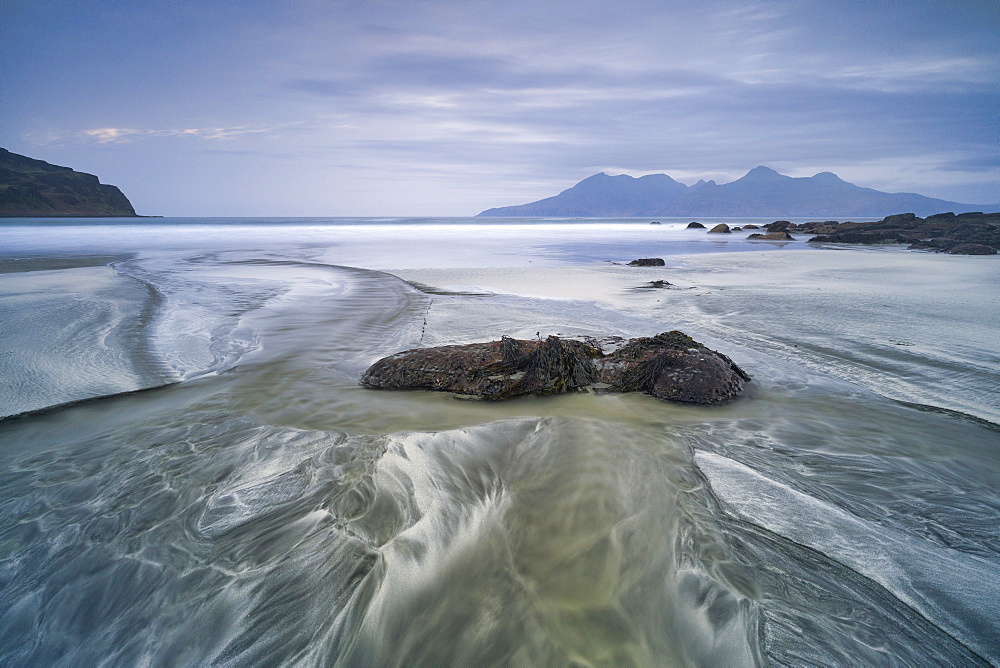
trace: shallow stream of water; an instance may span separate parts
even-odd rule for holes
[[[0,273],[2,413],[0,424],[0,663],[7,665],[519,665],[523,666],[984,665],[1000,663],[996,613],[1000,596],[1000,473],[995,390],[1000,363],[991,317],[964,317],[956,295],[996,304],[997,266],[978,259],[872,251],[759,252],[682,256],[663,251],[695,244],[679,230],[619,223],[574,228],[572,247],[560,251],[558,225],[478,228],[409,224],[415,235],[330,226],[204,224],[177,238],[168,224],[112,227],[102,249],[88,246],[101,225],[72,227],[58,253],[47,242],[52,229],[25,224],[0,229],[6,274]],[[742,398],[717,407],[670,404],[640,395],[581,394],[488,403],[428,392],[377,392],[358,387],[357,376],[376,358],[414,346],[545,334],[639,336],[677,327],[727,354],[755,377]],[[592,299],[544,298],[502,291],[479,266],[536,271],[554,282],[600,276]],[[639,273],[592,259],[649,248],[656,243],[669,266]],[[676,284],[665,291],[633,288],[660,276]],[[871,292],[871,275],[883,275],[881,296]]]

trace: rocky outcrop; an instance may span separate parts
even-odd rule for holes
[[[948,254],[976,255],[988,255],[997,254],[997,249],[984,244],[959,244],[946,250]]]
[[[9,217],[131,217],[137,216],[130,202],[117,187],[100,183],[95,176],[20,155],[0,148],[0,216]]]
[[[948,212],[921,218],[911,213],[888,216],[881,221],[866,223],[844,223],[836,226],[835,231],[813,237],[810,242],[865,244],[907,244],[909,248],[952,253],[953,249],[968,245],[987,246],[994,254],[1000,246],[1000,213],[985,214],[980,212],[957,214]],[[954,254],[961,254],[966,251],[958,250]],[[975,254],[984,254],[982,250]]]
[[[714,404],[736,397],[750,377],[726,356],[702,345],[679,331],[671,331],[652,337],[633,339],[608,355],[590,343],[551,336],[544,340],[516,340],[505,336],[499,341],[411,350],[380,359],[362,375],[361,384],[378,389],[418,389],[446,391],[496,400],[528,395],[545,395],[584,390],[589,387],[611,392],[642,392],[662,399],[687,403]]]
[[[731,233],[730,227],[727,224],[721,223],[714,226],[714,227],[709,230],[709,233],[727,233],[725,234]]]
[[[665,266],[665,261],[661,258],[639,258],[628,263],[628,266],[639,266],[643,267],[654,266]]]
[[[796,230],[809,234],[830,234],[838,231],[841,224],[837,221],[823,221],[821,222],[809,222],[794,226]],[[848,223],[845,225],[853,225],[853,223]]]

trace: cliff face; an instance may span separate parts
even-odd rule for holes
[[[123,193],[115,186],[101,184],[96,176],[23,156],[0,148],[0,217],[129,217],[137,215],[132,205]]]
[[[653,216],[882,216],[906,210],[925,215],[947,211],[971,211],[996,210],[998,205],[972,205],[935,199],[912,193],[886,193],[852,184],[827,171],[807,178],[788,177],[765,167],[757,167],[735,182],[722,184],[701,181],[689,187],[662,174],[645,176],[637,179],[626,175],[611,176],[601,173],[588,178],[556,196],[527,204],[490,209],[478,214],[484,216],[644,217]]]

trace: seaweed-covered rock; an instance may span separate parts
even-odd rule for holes
[[[641,258],[632,261],[628,263],[628,266],[665,266],[665,261],[661,258]]]
[[[677,331],[631,340],[606,357],[595,345],[551,336],[543,341],[516,340],[505,336],[499,341],[410,350],[381,359],[370,367],[361,378],[362,385],[379,389],[421,389],[447,391],[495,400],[527,395],[544,395],[583,390],[588,386],[601,385],[608,391],[624,392],[631,391],[643,392],[667,400],[704,404],[718,403],[735,397],[751,378],[725,355],[711,350]]]
[[[721,223],[714,226],[714,227],[709,230],[709,233],[729,233],[731,232],[730,228],[727,224]]]

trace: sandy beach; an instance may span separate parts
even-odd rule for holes
[[[261,664],[275,659],[313,665],[407,664],[448,665],[880,665],[987,665],[1000,659],[992,615],[1000,581],[998,435],[997,260],[882,249],[810,249],[804,240],[778,247],[631,221],[497,226],[472,220],[442,224],[274,223],[197,220],[73,225],[55,234],[43,224],[0,228],[0,240],[15,271],[0,274],[4,414],[41,410],[0,420],[0,565],[8,586],[0,589],[0,661],[11,663],[175,662]],[[580,393],[489,402],[426,391],[375,391],[358,384],[368,365],[397,351],[445,344],[554,335],[631,338],[676,329],[729,356],[754,378],[736,400],[712,406],[666,402],[641,394]],[[665,267],[628,267],[629,259],[660,256]]]

